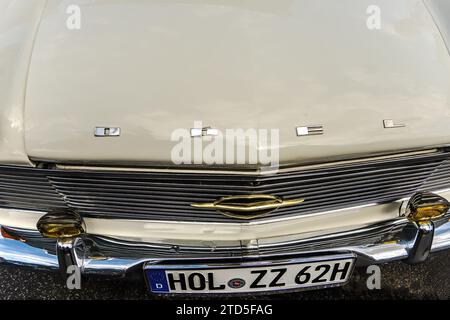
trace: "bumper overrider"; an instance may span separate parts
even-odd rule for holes
[[[310,237],[290,236],[288,240],[280,241],[280,237],[251,241],[238,241],[228,245],[213,246],[201,242],[189,241],[184,245],[154,241],[153,243],[132,241],[86,233],[83,219],[78,215],[73,213],[44,215],[38,222],[36,229],[23,229],[2,225],[0,240],[0,262],[39,268],[58,269],[65,273],[69,265],[77,265],[83,274],[98,274],[110,276],[124,276],[129,272],[141,270],[144,265],[166,264],[177,265],[215,263],[223,265],[259,261],[278,261],[292,259],[308,259],[312,257],[339,254],[350,254],[356,257],[356,265],[368,265],[400,260],[413,264],[425,261],[430,253],[450,248],[450,219],[447,200],[437,195],[423,192],[415,195],[410,199],[398,203],[398,208],[406,213],[395,219],[369,225],[356,229]]]

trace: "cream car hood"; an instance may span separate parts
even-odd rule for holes
[[[194,121],[202,121],[204,125],[220,129],[276,128],[280,130],[280,163],[290,163],[441,145],[450,143],[450,62],[448,53],[438,29],[421,0],[378,1],[382,11],[381,30],[369,30],[366,25],[368,7],[374,1],[244,0],[211,1],[201,0],[92,0],[50,1],[44,13],[36,39],[27,84],[25,115],[25,145],[29,158],[69,162],[118,162],[171,163],[171,151],[175,143],[169,138],[176,128],[193,128]],[[66,27],[69,4],[81,7],[81,30],[71,30]],[[116,138],[95,138],[93,134],[95,126],[121,127],[121,136]],[[296,137],[295,126],[324,125],[324,135]],[[397,123],[405,124],[405,128],[387,129],[383,127],[383,119],[392,119]]]

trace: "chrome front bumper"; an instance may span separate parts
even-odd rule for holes
[[[305,240],[291,240],[287,242],[272,242],[268,240],[243,243],[239,246],[219,247],[215,248],[198,246],[186,246],[139,243],[116,239],[99,237],[94,235],[88,235],[68,241],[55,243],[55,250],[42,249],[23,241],[0,237],[0,262],[19,265],[50,269],[61,269],[64,273],[68,264],[78,264],[83,274],[99,274],[111,276],[123,276],[131,271],[141,269],[144,263],[160,263],[169,261],[172,263],[216,261],[226,262],[247,261],[262,259],[282,259],[290,257],[307,256],[349,252],[356,255],[358,265],[374,264],[409,259],[418,240],[420,231],[416,224],[409,222],[404,218],[391,221],[352,231],[321,236]],[[445,218],[435,223],[431,252],[434,252],[450,248],[450,222],[448,214]],[[22,232],[37,233],[32,230],[18,230]]]

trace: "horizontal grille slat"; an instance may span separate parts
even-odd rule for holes
[[[190,197],[197,196],[200,191],[205,194],[217,195],[216,191],[211,191],[211,186],[204,184],[203,186],[208,187],[208,189],[198,188],[194,185],[185,185],[185,188],[166,188],[159,186],[152,187],[153,184],[150,181],[144,189],[138,188],[130,181],[128,186],[109,186],[105,184],[85,183],[78,183],[73,181],[68,183],[63,183],[58,187],[62,190],[71,193],[75,193],[79,190],[87,192],[94,191],[103,190],[107,187],[108,193],[112,193],[116,192],[121,193],[131,190],[136,194],[142,193],[143,194],[168,194],[160,190],[169,191],[177,191],[177,195],[181,194],[185,194]],[[378,181],[383,181],[400,178],[398,181],[407,180],[412,180],[418,178],[423,178],[429,175],[432,170],[423,171],[419,170],[414,170],[414,172],[406,176],[404,175],[408,172],[401,172],[394,175],[390,174],[380,174],[371,180],[369,171],[365,176],[365,180],[360,178],[361,177],[345,179],[343,183],[340,178],[340,181],[324,182],[320,183],[321,186],[346,185],[352,185],[356,186],[360,184],[370,183]],[[271,183],[270,185],[258,186],[248,189],[255,191],[260,191],[281,192],[287,190],[294,190],[298,189],[298,184],[288,188],[275,188]],[[231,190],[232,195],[240,191],[234,186]],[[195,192],[186,192],[187,187],[195,188]],[[306,184],[309,180],[302,180],[302,184]],[[222,188],[223,193],[227,191]]]
[[[256,219],[288,217],[326,211],[367,204],[388,202],[411,196],[415,192],[422,190],[432,191],[450,188],[450,152],[441,151],[434,153],[341,164],[324,167],[301,168],[269,175],[210,173],[155,172],[83,171],[0,166],[0,207],[39,210],[49,210],[61,208],[71,208],[86,217],[215,222],[235,222],[239,220],[227,217],[213,210],[203,210],[190,206],[194,202],[211,202],[226,196],[252,194],[271,194],[285,199],[304,198],[305,202],[300,205],[281,209]]]

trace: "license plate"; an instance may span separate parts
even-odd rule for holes
[[[248,263],[232,264],[172,265],[158,265],[148,264],[144,268],[148,283],[151,292],[160,294],[195,293],[237,293],[271,291],[275,291],[316,287],[323,287],[334,286],[346,283],[352,272],[355,259],[353,255],[335,255],[317,258],[309,258],[275,261],[264,261]]]

